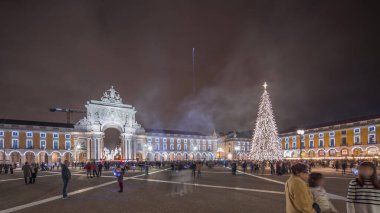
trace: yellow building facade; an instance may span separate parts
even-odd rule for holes
[[[304,135],[297,134],[297,129],[280,133],[280,139],[284,152],[284,157],[288,159],[298,159],[301,157],[305,159],[323,159],[327,158],[338,159],[342,159],[351,157],[362,158],[371,158],[379,156],[380,126],[380,116],[369,116],[350,120],[324,124],[304,129]]]

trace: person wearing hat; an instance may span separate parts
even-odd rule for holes
[[[314,205],[313,197],[309,189],[307,184],[309,173],[308,166],[302,163],[297,163],[291,167],[292,174],[285,184],[286,208],[286,213],[318,213],[318,207]]]

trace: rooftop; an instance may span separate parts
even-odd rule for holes
[[[51,122],[33,121],[24,120],[6,119],[0,119],[0,125],[3,124],[21,125],[34,126],[54,127],[69,128],[74,128],[74,126],[73,124],[61,123]]]
[[[194,135],[201,136],[205,136],[207,135],[197,132],[184,131],[178,130],[173,130],[157,129],[145,129],[145,132],[150,133],[154,133],[169,134],[186,135]]]
[[[288,133],[292,132],[296,132],[298,128],[299,129],[302,128],[306,130],[314,129],[324,127],[339,125],[364,121],[376,119],[380,119],[380,115],[379,114],[377,115],[369,115],[358,117],[347,119],[335,121],[328,122],[316,124],[304,127],[291,127],[280,132],[280,134]]]

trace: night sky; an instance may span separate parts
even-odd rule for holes
[[[137,107],[137,121],[147,128],[159,128],[198,131],[209,134],[215,129],[219,131],[253,129],[263,84],[266,80],[279,130],[360,116],[380,113],[380,80],[379,76],[380,56],[380,42],[379,1],[270,1],[208,0],[138,1],[29,1],[1,0],[0,8],[0,118],[65,122],[65,114],[48,112],[49,108],[54,106],[80,108],[90,99],[100,99],[104,91],[112,85],[120,92],[124,102]],[[193,92],[192,47],[196,48],[195,84],[196,92]]]

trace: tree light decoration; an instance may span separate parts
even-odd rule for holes
[[[283,155],[281,145],[279,141],[278,133],[269,96],[269,94],[266,89],[268,85],[266,83],[262,86],[264,87],[264,91],[262,95],[257,119],[255,129],[253,135],[251,148],[250,155],[251,160],[262,161],[275,161],[282,160]]]

